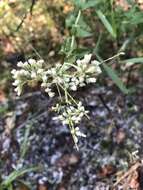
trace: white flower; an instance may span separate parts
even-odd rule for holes
[[[42,79],[45,83],[48,79],[47,75],[45,74],[43,74]]]
[[[95,83],[96,82],[96,78],[87,78],[86,81],[88,83]]]
[[[27,75],[27,73],[24,69],[20,69],[22,70],[17,71],[17,75],[18,74],[22,76],[23,75]]]
[[[37,65],[42,66],[43,63],[44,65],[44,60],[42,59],[37,61]]]
[[[45,70],[41,68],[37,70],[38,75],[39,74],[42,74],[44,71]]]
[[[14,89],[15,91],[16,93],[17,91],[17,95],[20,96],[21,95],[21,91],[22,91],[20,87],[18,86]]]
[[[84,63],[86,63],[86,64],[90,62],[92,55],[93,54],[86,54],[84,57]]]
[[[31,66],[34,66],[36,64],[36,60],[34,59],[29,59],[28,61],[30,65],[31,63]]]
[[[79,77],[79,82],[82,83],[84,82],[84,77],[82,76]]]
[[[25,68],[29,66],[28,62],[27,61],[23,63],[23,67]]]
[[[62,84],[63,83],[63,79],[60,77],[54,77],[53,81],[51,82],[58,84]]]
[[[68,77],[64,77],[64,81],[67,82],[71,81],[70,80],[70,78]]]
[[[31,78],[36,78],[37,75],[36,72],[32,71],[31,74]]]
[[[73,137],[74,139],[75,144],[77,145],[78,141],[78,137],[74,135]],[[77,148],[78,148],[78,147],[77,146]]]
[[[70,80],[74,82],[78,79],[75,77],[74,77]]]
[[[84,58],[80,60],[77,60],[76,62],[78,66],[82,66],[82,64],[88,64],[90,62],[92,55],[93,54],[87,54],[83,56],[85,57]]]
[[[69,88],[73,91],[76,91],[77,90],[77,86],[75,84],[71,84],[73,85]]]
[[[84,115],[88,113],[87,112],[82,104],[82,102],[80,102],[76,105],[78,106],[69,105],[63,106],[58,106],[58,112],[60,112],[59,120],[61,120],[63,124],[65,124],[70,125],[71,123],[75,124],[79,123]]]
[[[101,63],[100,62],[96,60],[92,60],[91,63],[92,64],[97,65],[95,66],[99,66]]]
[[[82,87],[87,85],[84,83],[80,83],[79,86]]]
[[[47,87],[47,83],[45,82],[44,81],[41,85],[41,87]]]
[[[52,110],[59,112],[60,106],[61,105],[57,103],[55,106],[52,106]]]
[[[43,60],[39,60],[37,61],[33,59],[29,59],[28,62],[24,62],[24,63],[20,61],[20,62],[17,63],[17,65],[19,68],[19,70],[13,69],[11,72],[15,81],[13,84],[15,86],[16,86],[15,92],[16,91],[19,96],[22,90],[21,87],[22,89],[22,84],[24,84],[30,80],[34,79],[38,81],[42,82],[42,75],[45,76],[45,72],[43,68],[42,67],[43,62],[44,62]]]
[[[18,68],[19,67],[23,67],[23,62],[21,61],[17,63]]]
[[[102,72],[100,67],[97,67],[96,72],[99,74]]]
[[[16,86],[21,82],[19,80],[15,80],[12,84],[14,85],[12,86]]]
[[[12,73],[13,75],[17,72],[16,69],[14,69],[11,71],[11,75]]]
[[[55,93],[54,92],[49,92],[48,94],[50,98],[51,96],[51,98],[55,96]]]
[[[30,73],[28,71],[24,70],[23,69],[23,74],[24,76],[28,76]]]
[[[75,135],[77,136],[86,138],[86,135],[79,130],[79,127],[76,127],[75,130]]]
[[[46,88],[45,91],[46,92],[48,93],[52,91],[51,90],[50,88]]]
[[[48,70],[47,73],[47,74],[52,75],[56,75],[56,69],[54,68],[52,68]]]
[[[51,88],[47,87],[45,90],[45,92],[47,92],[49,96],[50,98],[51,96],[51,98],[55,96],[55,94],[56,93],[52,92]]]

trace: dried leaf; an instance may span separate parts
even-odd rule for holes
[[[48,190],[48,189],[47,185],[41,184],[39,184],[38,189],[39,190]]]
[[[0,91],[0,103],[7,101],[6,100],[6,96],[3,90],[1,88]]]
[[[106,177],[112,175],[115,171],[115,167],[111,165],[107,165],[103,167],[102,167],[99,175],[102,177]]]
[[[5,125],[5,132],[6,134],[10,134],[11,130],[15,127],[15,115],[12,111],[11,114],[10,112],[5,121],[6,124]]]
[[[67,154],[65,155],[57,161],[57,165],[61,167],[66,167],[70,165],[71,166],[72,165],[76,165],[79,161],[79,156],[75,154]]]
[[[135,171],[132,175],[131,179],[129,183],[129,187],[135,190],[138,190],[140,185],[139,186],[139,182],[138,178],[139,180],[139,175],[137,171]]]

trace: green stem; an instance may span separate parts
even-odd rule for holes
[[[107,59],[102,61],[101,63],[104,63],[113,59],[120,56],[120,55],[124,55],[124,52],[119,52],[119,53]]]
[[[71,41],[70,50],[67,56],[68,58],[70,56],[73,49],[74,44],[75,40],[75,36],[74,33],[71,37]],[[78,14],[75,21],[74,26],[77,27],[81,14],[81,9],[80,11],[79,9]]]
[[[79,10],[78,13],[75,23],[75,25],[76,27],[78,23],[81,15],[81,10]]]
[[[70,53],[72,50],[74,45],[75,37],[76,36],[72,35],[70,49],[71,47],[71,49]]]
[[[56,83],[57,90],[60,98],[61,101],[62,99],[62,97],[58,84]]]

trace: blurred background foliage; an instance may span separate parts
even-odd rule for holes
[[[63,5],[62,1],[58,1],[58,5],[56,2],[52,1],[41,0],[36,2],[35,1],[32,5],[32,1],[16,1],[12,0],[14,1],[4,1],[0,2],[0,28],[1,48],[2,49],[1,54],[5,53],[9,53],[19,51],[17,52],[23,51],[27,53],[32,50],[30,45],[33,44],[38,47],[40,52],[40,45],[44,45],[46,49],[47,53],[46,52],[47,55],[48,51],[49,44],[53,44],[50,42],[51,36],[52,36],[55,43],[59,41],[60,34],[58,30],[58,26],[56,22],[52,17],[51,11],[55,12],[55,17],[57,14],[57,18],[61,16],[60,10]]]

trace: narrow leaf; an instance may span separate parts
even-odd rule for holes
[[[128,59],[121,61],[124,63],[134,63],[132,64],[137,63],[143,63],[143,57],[137,57],[139,58],[134,58]]]
[[[83,29],[79,27],[78,29],[77,27],[76,36],[78,37],[82,37],[83,38],[92,36],[92,33]]]
[[[95,0],[89,0],[84,4],[82,6],[82,10],[89,9],[87,8],[95,7],[99,2]]]
[[[116,33],[111,25],[103,13],[99,10],[97,11],[96,11],[99,18],[100,19],[107,30],[109,32],[113,38],[116,38]]]
[[[72,0],[73,4],[77,7],[83,10],[96,6],[98,3],[99,5],[99,1],[93,0]]]
[[[104,69],[107,73],[109,76],[119,88],[123,93],[128,94],[129,92],[129,91],[121,80],[118,76],[116,72],[110,67],[108,66],[104,63],[102,64]]]
[[[7,177],[5,180],[6,181],[3,181],[2,185],[7,186],[11,184],[14,180],[17,180],[15,179],[29,172],[34,171],[38,169],[37,167],[32,167],[30,168],[22,169],[14,171],[8,176]]]

